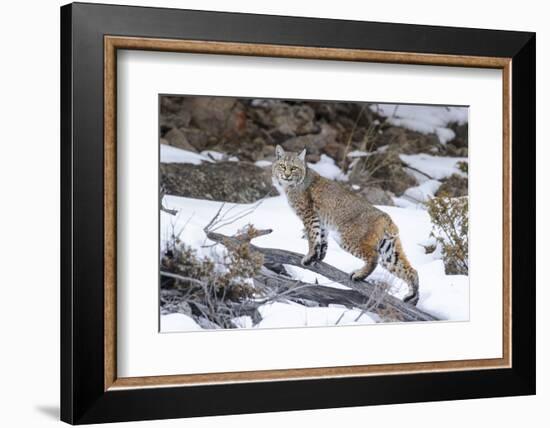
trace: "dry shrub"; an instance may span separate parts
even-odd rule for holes
[[[431,234],[436,239],[442,250],[446,273],[468,275],[468,197],[451,198],[445,197],[436,197],[429,200],[426,204],[433,226]]]
[[[161,259],[161,310],[166,313],[173,312],[184,312],[204,328],[236,328],[233,319],[243,315],[256,315],[242,312],[240,304],[253,297],[255,291],[252,279],[259,273],[263,263],[263,257],[259,254],[250,251],[249,245],[245,242],[240,245],[231,246],[218,257],[214,258],[198,256],[196,251],[175,238],[170,240],[167,244]]]
[[[466,161],[459,161],[458,163],[457,161],[457,166],[460,171],[466,174],[468,174],[468,162]]]

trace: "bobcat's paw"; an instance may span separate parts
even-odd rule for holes
[[[419,296],[417,292],[416,294],[407,295],[403,300],[405,302],[414,305],[412,306],[416,306],[419,300]]]
[[[322,243],[320,247],[320,249],[318,258],[321,262],[326,256],[328,247],[327,243]]]
[[[313,264],[317,261],[316,256],[315,254],[309,254],[305,256],[304,256],[301,261],[302,266],[309,266]]]
[[[351,272],[349,276],[351,280],[356,281],[361,281],[366,278],[367,275],[360,269],[359,270],[353,271]]]

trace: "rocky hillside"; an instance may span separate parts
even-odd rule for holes
[[[398,205],[417,204],[434,195],[464,196],[468,192],[467,172],[468,142],[467,108],[399,105],[343,102],[321,102],[245,99],[222,97],[194,97],[162,96],[160,103],[160,130],[162,147],[172,146],[172,152],[166,151],[161,160],[162,183],[167,194],[197,198],[244,203],[256,201],[267,194],[276,194],[270,183],[270,165],[274,158],[275,145],[280,144],[287,150],[297,151],[307,148],[307,161],[322,174],[341,181],[352,189],[362,194],[374,204],[385,205]]]

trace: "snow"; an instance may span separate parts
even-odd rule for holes
[[[401,160],[410,166],[426,174],[430,175],[433,179],[440,180],[450,176],[453,174],[457,174],[466,177],[466,175],[458,168],[457,163],[463,161],[467,163],[468,159],[464,157],[450,157],[434,156],[421,153],[423,154],[415,154],[411,155],[401,154],[400,156]]]
[[[449,128],[437,127],[434,130],[439,139],[442,144],[444,144],[454,139],[455,137],[455,132]]]
[[[207,158],[211,159],[215,161],[238,161],[239,159],[235,156],[229,156],[226,154],[212,150],[206,150],[201,152],[201,155]]]
[[[452,313],[456,320],[469,320],[469,284],[468,277],[464,275],[445,275],[444,270],[444,265],[442,260],[435,260],[418,267],[419,275],[422,279],[421,286],[421,292],[422,300],[419,307],[427,312],[443,319],[449,319],[447,314]],[[439,288],[444,288],[445,294],[439,292]]]
[[[337,165],[333,159],[326,155],[322,154],[319,161],[315,164],[311,163],[308,163],[308,167],[312,169],[322,176],[329,179],[334,180],[347,181],[347,177]]]
[[[469,316],[468,276],[446,275],[438,253],[426,254],[423,245],[430,239],[431,223],[427,212],[413,206],[405,208],[380,206],[379,208],[389,214],[398,226],[405,253],[419,274],[420,292],[419,308],[430,312],[445,320],[467,320]],[[272,228],[273,233],[254,239],[254,245],[284,249],[304,254],[307,250],[307,241],[303,239],[303,225],[288,205],[284,195],[265,199],[250,215],[217,229],[222,234],[233,234],[249,222],[259,229]],[[199,256],[219,256],[223,250],[223,246],[208,247],[212,243],[206,238],[203,229],[220,207],[220,202],[171,196],[166,196],[163,201],[165,207],[180,211],[176,217],[161,211],[161,249],[174,229],[186,244],[195,248]],[[254,328],[281,327],[287,326],[298,327],[314,325],[332,325],[342,315],[343,309],[335,307],[321,308],[306,308],[300,305],[279,302],[260,307],[266,318]],[[362,267],[362,261],[341,249],[332,235],[330,236],[326,262],[346,272]],[[303,268],[286,266],[292,276],[303,281],[339,288],[346,288]],[[407,285],[378,266],[369,279],[388,281],[392,285],[391,293],[401,298],[407,293]],[[231,208],[230,216],[251,208],[255,204],[227,204],[224,210]],[[351,311],[340,319],[339,324],[353,324],[357,314]],[[376,317],[369,313],[358,319],[357,323],[376,322]],[[171,319],[166,324],[163,315],[162,327],[173,328],[177,320]],[[244,328],[251,328],[251,320],[242,319],[237,322]],[[428,191],[431,184],[425,184]]]
[[[249,329],[253,327],[253,322],[251,317],[249,316],[241,316],[239,317],[231,319],[233,323],[239,328]]]
[[[181,149],[163,144],[160,144],[160,163],[188,163],[197,165],[203,162],[209,162],[213,161],[204,155]]]
[[[201,328],[192,318],[180,313],[171,313],[173,314],[161,315],[161,332],[195,331],[201,330]]]
[[[405,208],[418,209],[424,208],[423,203],[427,201],[434,196],[442,183],[440,180],[442,180],[454,174],[466,177],[468,176],[457,167],[458,163],[462,161],[467,162],[467,158],[461,157],[450,157],[434,156],[426,154],[419,154],[409,155],[401,154],[400,159],[414,169],[406,168],[407,172],[416,178],[419,184],[406,190],[402,196],[393,198],[394,204],[399,207]],[[432,177],[428,178],[426,174]]]
[[[387,122],[396,126],[401,126],[411,130],[426,134],[434,133],[438,136],[441,143],[444,144],[454,139],[455,133],[447,126],[454,122],[461,124],[468,122],[468,107],[429,106],[415,105],[391,104],[372,104],[370,109],[387,118]]]
[[[376,323],[376,317],[356,309],[349,309],[330,304],[328,308],[314,307],[307,307],[294,303],[288,304],[277,302],[260,306],[259,310],[263,320],[258,324],[257,328],[273,328],[305,326],[359,325]]]
[[[347,157],[352,158],[356,158],[367,157],[371,154],[370,153],[365,151],[359,150],[355,150],[350,152],[347,154]]]
[[[207,150],[200,153],[200,154],[190,151],[163,144],[160,145],[160,163],[188,163],[197,165],[203,162],[230,161],[238,161],[239,159],[234,156],[228,156],[223,153],[211,150]]]
[[[434,180],[428,179],[421,184],[417,186],[409,188],[404,192],[404,196],[407,197],[413,201],[421,202],[425,202],[434,196],[441,184],[441,182]]]
[[[255,165],[263,168],[264,167],[268,167],[272,165],[272,162],[267,160],[259,160],[255,162]]]

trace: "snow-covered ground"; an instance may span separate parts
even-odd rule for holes
[[[435,156],[422,153],[410,155],[402,154],[400,156],[401,160],[410,166],[429,175],[434,179],[439,180],[443,179],[453,174],[457,174],[466,177],[466,176],[458,167],[458,162],[466,162],[469,160],[464,157],[451,157]]]
[[[455,136],[454,131],[447,126],[454,122],[462,124],[468,121],[468,107],[456,107],[409,105],[399,104],[373,104],[370,108],[379,114],[387,118],[387,122],[393,125],[407,128],[411,130],[426,134],[434,133],[438,136],[441,143],[444,144],[452,140]]]
[[[420,279],[420,299],[418,307],[446,320],[467,320],[469,316],[468,280],[467,276],[445,274],[443,262],[436,254],[426,254],[422,245],[432,243],[430,236],[431,224],[427,212],[423,210],[380,206],[379,208],[388,213],[398,225],[406,254],[418,271]],[[302,224],[289,207],[283,195],[264,200],[250,215],[220,229],[219,233],[232,234],[249,223],[260,229],[272,227],[273,233],[255,239],[254,243],[259,246],[284,249],[304,254],[307,250],[307,242],[302,237]],[[219,202],[171,196],[165,196],[164,206],[180,211],[176,217],[161,211],[161,249],[173,230],[180,235],[182,241],[196,249],[199,255],[211,257],[213,251],[224,251],[222,246],[210,247],[203,229],[220,207]],[[320,326],[333,325],[338,319],[340,325],[376,322],[376,315],[366,314],[340,307],[309,308],[296,304],[275,303],[262,306],[261,311],[264,320],[254,327]],[[358,268],[363,264],[360,260],[341,249],[333,239],[329,237],[329,246],[325,262],[347,272]],[[177,316],[164,314],[161,318],[161,331],[185,331],[197,328],[195,322],[181,313]],[[288,265],[288,271],[298,279],[323,285],[342,288],[343,286],[307,270]],[[370,278],[384,280],[392,285],[391,293],[402,298],[408,289],[403,282],[394,278],[381,267],[377,267]],[[255,205],[238,204],[231,212],[243,211]],[[252,327],[250,320],[242,319],[239,324],[247,328]]]
[[[469,160],[464,157],[450,157],[434,156],[422,153],[410,155],[401,154],[400,159],[412,168],[407,169],[408,173],[414,176],[419,184],[406,190],[402,196],[393,198],[395,205],[406,208],[423,208],[422,204],[434,196],[442,183],[442,180],[455,174],[465,177],[468,176],[458,168],[459,162],[466,162]]]
[[[161,144],[160,155],[160,163],[189,163],[197,165],[203,162],[210,162],[226,160],[231,161],[238,161],[238,157],[232,156],[228,157],[224,154],[213,150],[207,150],[200,153],[196,153],[163,144]]]
[[[401,155],[402,160],[413,168],[428,174],[431,178],[412,169],[407,172],[415,176],[420,185],[408,189],[402,197],[394,198],[397,207],[381,206],[377,207],[390,215],[400,229],[400,235],[407,256],[419,273],[420,287],[420,298],[418,307],[444,320],[460,321],[469,320],[469,283],[467,275],[446,275],[439,251],[427,255],[423,246],[435,243],[430,234],[432,227],[429,216],[421,203],[434,195],[441,184],[441,180],[453,174],[466,175],[457,168],[458,161],[467,161],[467,158],[438,157],[425,154],[411,155]],[[227,209],[232,207],[232,215],[255,208],[249,215],[219,229],[218,232],[231,235],[249,223],[259,229],[272,228],[273,233],[254,239],[254,245],[285,249],[303,254],[307,253],[307,242],[303,237],[303,225],[288,205],[285,196],[267,198],[260,204],[226,204]],[[203,229],[221,206],[221,202],[166,195],[163,201],[164,207],[179,211],[176,217],[161,211],[160,233],[161,249],[174,231],[185,244],[194,248],[199,256],[215,256],[216,252],[225,252],[223,246],[212,246]],[[250,317],[241,317],[233,321],[242,328],[266,328],[366,324],[379,322],[377,315],[334,305],[324,308],[308,308],[300,304],[276,302],[264,305],[259,309],[263,320],[253,327]],[[161,144],[161,162],[176,162],[197,164],[225,159],[221,153],[211,151],[198,154]],[[350,272],[362,266],[362,261],[341,249],[334,239],[329,236],[329,247],[325,261],[343,271]],[[194,320],[183,314],[161,315],[161,332],[189,331],[202,329]],[[297,279],[307,282],[339,288],[347,288],[308,270],[293,266],[286,266],[288,272]],[[322,154],[321,161],[308,166],[329,179],[344,180],[348,179],[330,157]],[[377,267],[370,278],[391,284],[390,293],[401,299],[408,289],[405,283],[395,278],[381,267]],[[271,163],[266,161],[257,161],[257,166],[268,167]]]

